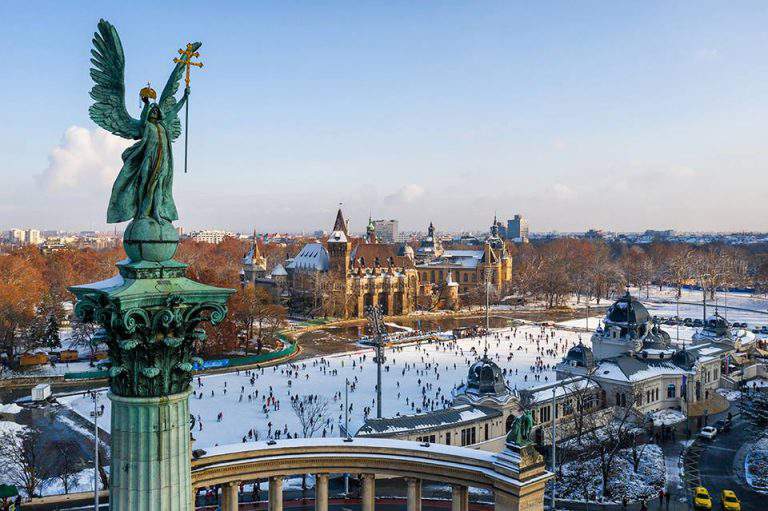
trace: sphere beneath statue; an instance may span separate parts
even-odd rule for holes
[[[123,244],[127,255],[133,262],[145,261],[160,262],[172,259],[176,252],[180,236],[170,222],[159,223],[153,218],[140,218],[132,221],[127,227],[124,234]]]

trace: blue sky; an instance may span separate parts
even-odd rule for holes
[[[183,226],[267,231],[330,228],[337,203],[343,202],[354,229],[362,229],[368,215],[399,218],[403,228],[424,228],[431,219],[441,229],[486,228],[495,212],[503,219],[518,212],[528,217],[535,231],[557,230],[674,228],[682,230],[767,230],[768,46],[768,3],[756,2],[34,2],[0,2],[0,92],[5,99],[0,134],[0,227],[103,228],[109,183],[120,166],[121,142],[107,136],[88,119],[90,39],[100,16],[116,25],[124,45],[129,111],[139,113],[138,90],[148,79],[159,90],[169,75],[175,50],[190,40],[200,40],[205,69],[193,75],[190,114],[190,174],[177,173],[174,191]],[[176,162],[182,162],[182,145],[176,144]]]

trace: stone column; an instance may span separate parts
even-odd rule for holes
[[[468,487],[459,485],[452,485],[452,498],[451,511],[468,511],[469,507],[468,492]]]
[[[328,488],[329,474],[316,474],[315,485],[315,511],[328,511]]]
[[[269,479],[269,496],[268,511],[283,511],[283,493],[282,489],[283,477],[279,476],[274,476]]]
[[[192,507],[190,456],[188,391],[161,397],[124,397],[109,393],[112,404],[111,413],[111,466],[110,509],[141,511],[155,509],[171,511],[189,511]]]
[[[361,501],[361,511],[374,511],[375,503],[375,474],[367,473],[362,474]]]
[[[420,479],[408,478],[407,481],[407,511],[421,511],[422,504],[421,500],[422,486]]]
[[[239,501],[239,482],[231,482],[223,485],[222,488],[222,500],[221,511],[238,511]]]
[[[519,500],[516,496],[496,490],[495,491],[495,511],[519,511]],[[541,502],[543,507],[543,499],[538,502]],[[534,507],[529,509],[535,509]]]

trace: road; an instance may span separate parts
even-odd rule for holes
[[[743,467],[738,467],[743,461],[736,461],[736,454],[741,446],[755,438],[754,433],[747,428],[743,421],[736,419],[730,432],[720,434],[712,441],[702,441],[698,467],[701,484],[708,489],[713,499],[714,508],[720,509],[720,492],[724,489],[734,490],[742,503],[742,511],[755,511],[767,509],[766,496],[751,489],[738,474],[743,473]]]

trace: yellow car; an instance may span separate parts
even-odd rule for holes
[[[723,511],[741,511],[740,502],[735,493],[731,490],[722,490],[721,495],[721,503]]]
[[[697,486],[694,491],[694,508],[698,510],[712,510],[712,502],[708,490],[701,486]]]

